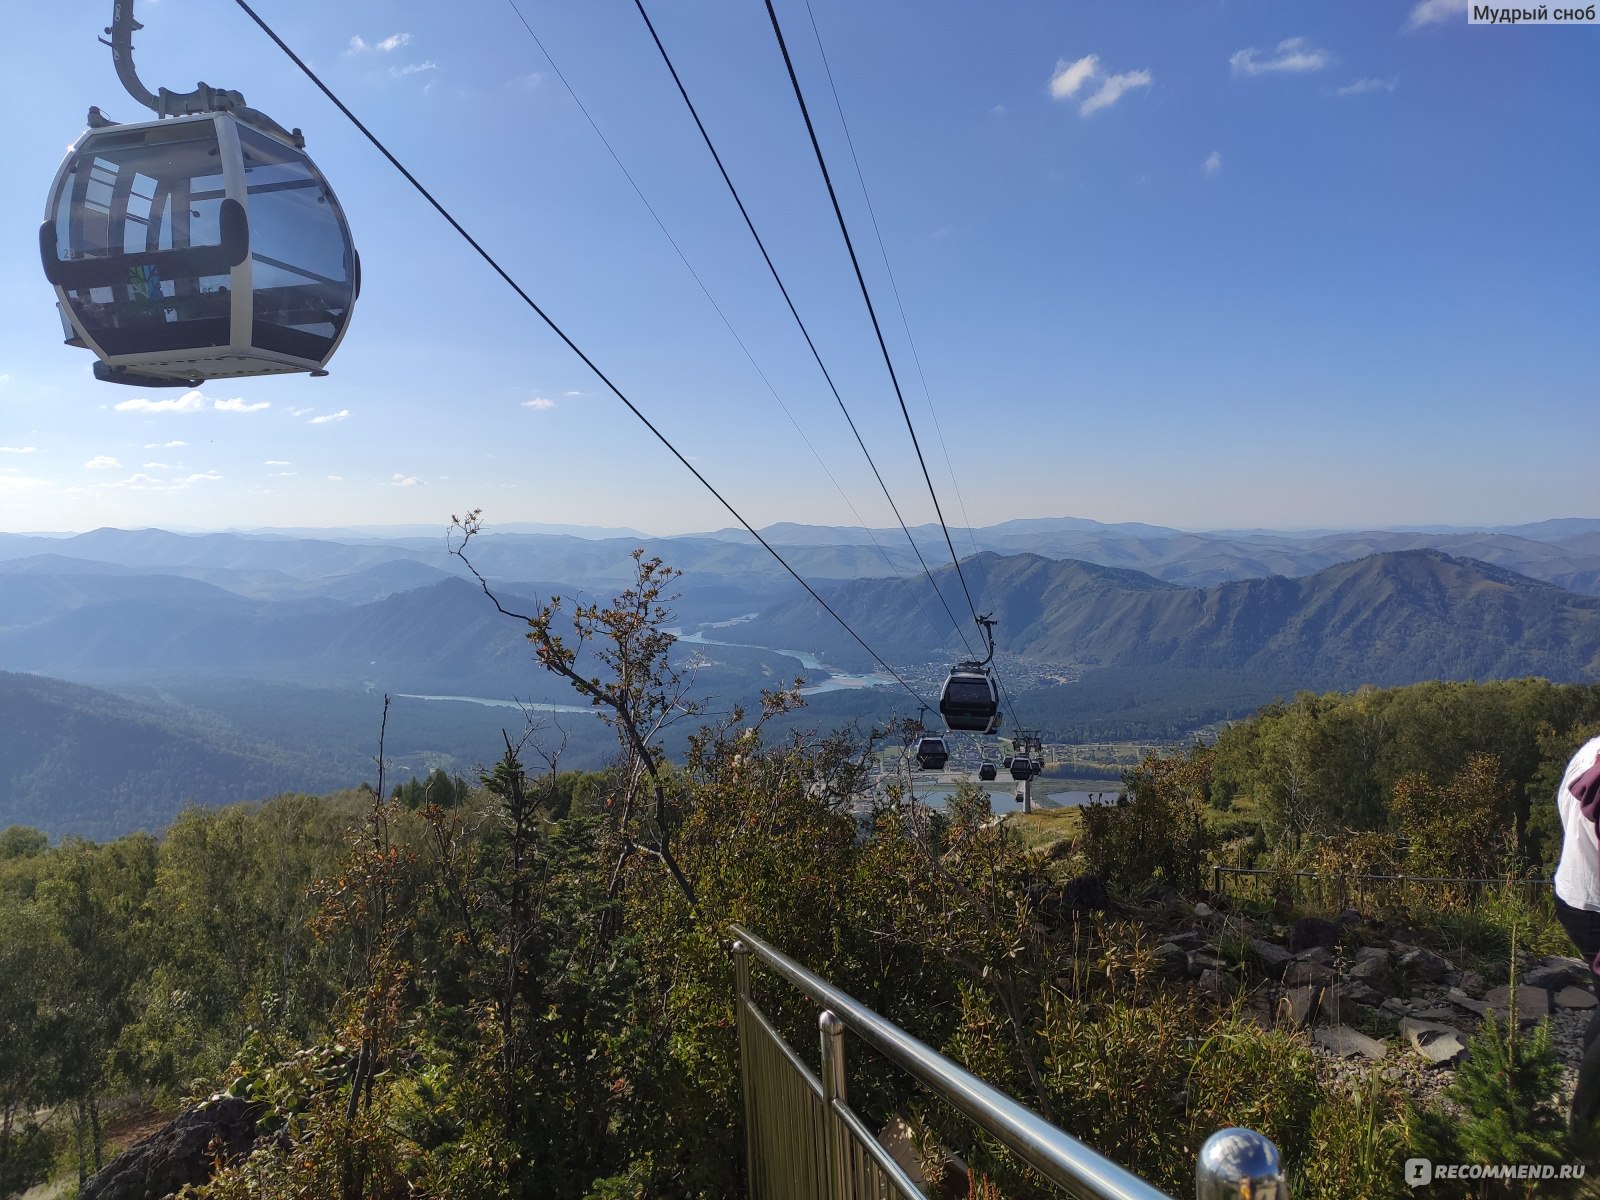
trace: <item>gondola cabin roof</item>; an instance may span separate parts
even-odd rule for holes
[[[39,241],[46,278],[55,288],[68,344],[95,352],[97,378],[143,386],[191,386],[208,379],[323,370],[344,336],[359,288],[359,264],[345,216],[323,175],[302,149],[226,113],[207,113],[155,121],[97,126],[85,132],[63,162],[50,193]]]

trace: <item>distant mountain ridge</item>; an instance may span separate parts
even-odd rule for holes
[[[1539,675],[1563,682],[1600,680],[1600,598],[1584,596],[1485,563],[1425,549],[1373,555],[1297,578],[1278,576],[1186,589],[1134,571],[1028,556],[979,555],[964,564],[966,582],[980,611],[994,611],[1001,650],[1024,658],[1094,667],[1243,670],[1302,680],[1306,688],[1404,684],[1424,679],[1479,679]],[[962,654],[954,630],[936,605],[917,605],[907,581],[857,581],[831,592],[829,602],[878,651],[907,662]],[[736,628],[740,639],[821,650],[830,661],[864,666],[859,646],[813,606],[791,602]],[[955,572],[947,568],[935,574],[954,611],[966,610]]]

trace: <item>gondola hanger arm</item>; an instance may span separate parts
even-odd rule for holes
[[[111,39],[100,38],[101,42],[111,48],[118,78],[133,99],[163,118],[209,112],[225,112],[300,149],[304,149],[304,138],[299,129],[287,130],[265,114],[248,107],[242,94],[236,90],[216,88],[201,81],[192,91],[179,93],[163,87],[154,93],[139,79],[133,56],[133,34],[144,26],[133,16],[134,0],[113,0],[113,21],[105,30]]]

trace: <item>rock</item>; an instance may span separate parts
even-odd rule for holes
[[[1416,1019],[1424,1021],[1447,1022],[1458,1018],[1456,1011],[1446,1006],[1435,1005],[1413,1012]]]
[[[1400,1024],[1401,1031],[1415,1050],[1424,1058],[1434,1065],[1451,1064],[1465,1053],[1465,1039],[1460,1030],[1445,1024],[1408,1018],[1403,1018]]]
[[[1516,1005],[1519,1024],[1533,1024],[1550,1014],[1550,993],[1545,988],[1525,986],[1516,988]],[[1509,985],[1491,989],[1484,997],[1485,1001],[1502,1020],[1509,1014],[1510,990]]]
[[[1333,954],[1327,947],[1317,946],[1300,952],[1294,956],[1296,961],[1310,963],[1332,968],[1335,960]]]
[[[1289,964],[1285,969],[1282,979],[1285,987],[1294,987],[1308,985],[1316,985],[1325,987],[1333,983],[1335,976],[1330,968],[1317,963],[1297,960]]]
[[[1092,875],[1082,875],[1069,880],[1062,886],[1060,894],[1060,906],[1073,915],[1106,912],[1111,906],[1111,901],[1104,883],[1099,877]]]
[[[1488,989],[1488,984],[1484,977],[1479,972],[1470,970],[1462,973],[1460,983],[1460,990],[1475,998],[1481,998]]]
[[[1209,918],[1217,915],[1216,910],[1206,903],[1202,901],[1197,903],[1194,907],[1194,912],[1197,917],[1204,918]]]
[[[1207,968],[1201,972],[1197,986],[1202,991],[1215,994],[1221,992],[1224,976],[1217,969]]]
[[[1252,939],[1250,945],[1253,956],[1263,969],[1265,973],[1274,978],[1281,976],[1285,967],[1292,959],[1292,955],[1285,949],[1273,943],[1260,939]]]
[[[1340,982],[1335,990],[1340,998],[1371,1007],[1378,1007],[1385,1001],[1384,994],[1358,980],[1345,980]]]
[[[1454,969],[1448,960],[1424,947],[1410,947],[1405,949],[1398,959],[1397,967],[1400,974],[1406,981],[1433,983],[1442,982]]]
[[[1575,986],[1566,986],[1553,996],[1554,1004],[1559,1008],[1581,1010],[1592,1009],[1597,1006],[1596,996],[1586,988]]]
[[[1307,917],[1296,920],[1289,929],[1289,950],[1296,954],[1315,946],[1320,946],[1331,949],[1337,946],[1342,930],[1337,924],[1318,918]]]
[[[1557,956],[1546,957],[1540,966],[1528,971],[1524,976],[1524,982],[1532,986],[1542,987],[1555,991],[1569,985],[1580,986],[1588,983],[1591,977],[1589,969],[1580,959]]]
[[[1346,971],[1346,978],[1359,982],[1367,987],[1387,992],[1393,985],[1390,957],[1387,951],[1378,947],[1364,947],[1357,951],[1356,961]]]
[[[1320,1004],[1322,989],[1318,987],[1309,985],[1287,989],[1278,1001],[1277,1016],[1279,1022],[1297,1029],[1306,1027],[1313,1019]]]
[[[1189,929],[1176,934],[1169,935],[1163,939],[1164,943],[1181,947],[1187,950],[1196,946],[1204,941],[1204,936],[1199,930]]]
[[[1187,952],[1187,967],[1189,975],[1199,975],[1208,970],[1216,971],[1225,969],[1227,965],[1213,950],[1207,947],[1202,947]]]
[[[1365,923],[1365,919],[1360,912],[1354,909],[1345,909],[1338,916],[1334,922],[1342,928],[1348,929]]]
[[[1380,1060],[1386,1057],[1387,1051],[1385,1044],[1348,1026],[1339,1025],[1317,1028],[1312,1035],[1314,1040],[1341,1057],[1363,1057],[1374,1060]]]
[[[1391,997],[1381,1001],[1380,1008],[1394,1015],[1405,1017],[1411,1014],[1411,1006],[1402,999]]]
[[[248,1154],[254,1144],[259,1106],[240,1098],[221,1095],[188,1110],[126,1151],[88,1179],[79,1193],[80,1200],[143,1200],[147,1197],[165,1197],[190,1184],[202,1184],[210,1178],[217,1157],[233,1161]],[[220,1147],[220,1153],[213,1152],[213,1143]]]
[[[1188,975],[1188,951],[1167,941],[1158,945],[1153,952],[1158,972],[1169,978],[1180,978]]]
[[[1463,988],[1451,988],[1448,993],[1448,998],[1456,1005],[1481,1017],[1487,1016],[1490,1010],[1490,1005],[1481,1000],[1475,999],[1468,995]]]

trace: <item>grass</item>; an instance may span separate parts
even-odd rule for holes
[[[1082,830],[1081,810],[1077,807],[1056,809],[1037,809],[1031,814],[1013,813],[1006,818],[1009,826],[1018,832],[1027,848],[1031,850],[1044,850],[1063,842],[1075,842]]]

